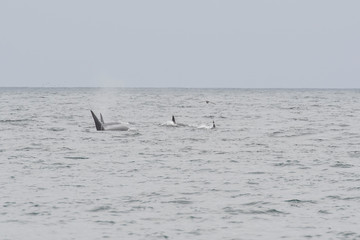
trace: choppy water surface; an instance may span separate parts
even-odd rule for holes
[[[11,89],[2,88],[0,95],[0,239],[243,239],[360,239],[360,90],[260,90],[186,89]],[[129,122],[130,132],[96,132],[90,109],[103,114],[105,120]],[[173,127],[166,124],[173,114],[183,126]],[[208,129],[213,119],[217,129]],[[214,103],[205,104],[206,99]]]

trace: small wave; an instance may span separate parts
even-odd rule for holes
[[[39,215],[41,213],[37,212],[29,212],[31,213],[27,213],[26,215],[35,216]]]
[[[8,119],[6,120],[0,120],[0,123],[14,123],[21,122],[32,121],[29,119]]]
[[[223,208],[225,212],[230,214],[233,215],[243,214],[258,215],[273,215],[288,214],[288,213],[280,211],[276,209],[258,210],[248,210],[238,209],[234,209],[230,207]]]
[[[135,129],[130,128],[128,131],[120,133],[122,134],[120,135],[112,135],[111,138],[118,139],[122,139],[126,138],[131,137],[141,136],[142,134]]]
[[[76,159],[74,160],[81,159],[89,159],[89,157],[73,157],[69,156],[71,157],[65,157],[63,158],[70,159]]]
[[[335,163],[337,164],[331,165],[331,167],[338,168],[352,168],[354,165],[342,163],[340,162]]]
[[[186,195],[199,195],[202,193],[198,192],[183,192],[179,194]]]
[[[297,121],[309,121],[309,119],[307,118],[293,118],[290,120]]]
[[[178,150],[181,152],[189,152],[194,149],[190,146],[185,146],[187,147],[181,148]]]
[[[348,231],[344,231],[346,232],[340,232],[337,234],[340,238],[341,236],[341,239],[359,239],[360,237],[360,235],[354,232]]]
[[[39,150],[43,148],[35,147],[24,147],[26,148],[21,148],[14,150],[17,151],[26,151]]]
[[[305,131],[305,130],[301,132],[296,132],[280,131],[276,131],[272,133],[269,134],[269,137],[284,138],[288,138],[299,137],[311,135],[315,134],[315,132],[311,131]]]
[[[300,166],[302,165],[298,162],[300,161],[293,161],[287,160],[289,161],[279,163],[275,163],[274,166],[279,167],[295,166]]]
[[[296,204],[308,203],[315,204],[318,202],[311,200],[303,200],[295,199],[291,199],[289,200],[285,200],[285,202]]]
[[[360,197],[343,197],[335,195],[332,195],[325,197],[331,199],[336,200],[351,201],[359,201],[360,199]]]
[[[178,107],[182,108],[194,108],[194,106],[188,105],[182,105]]]
[[[187,200],[183,199],[180,199],[171,201],[165,202],[162,203],[169,203],[180,204],[184,205],[191,204],[194,202]]]
[[[290,107],[279,107],[279,109],[284,110],[302,110],[302,107],[294,106]]]
[[[61,147],[60,150],[65,151],[71,151],[74,149],[67,147]]]
[[[200,236],[201,234],[201,230],[199,229],[194,230],[189,232],[186,233],[190,235]]]
[[[360,156],[360,151],[351,151],[347,153],[349,154],[348,155],[352,158],[359,158]]]
[[[220,141],[229,142],[239,142],[244,140],[247,138],[223,138],[219,140],[222,140]]]
[[[54,163],[50,165],[57,167],[55,168],[71,168],[71,166],[67,164],[56,162],[58,163]]]
[[[148,209],[152,209],[154,208],[150,206],[148,207],[143,205],[139,205],[137,206],[133,206],[131,209],[131,211],[140,211],[138,210],[142,211]]]
[[[48,128],[49,131],[60,132],[58,131],[63,131],[66,129],[64,128],[60,128],[54,127],[52,128]]]
[[[111,225],[115,224],[115,221],[105,221],[99,220],[94,222],[102,225]]]
[[[99,206],[101,207],[96,207],[88,211],[91,212],[97,212],[106,211],[110,209],[112,209],[108,206]]]
[[[348,201],[355,200],[359,200],[360,198],[360,197],[345,197],[347,198],[343,198],[343,200]]]
[[[242,193],[240,194],[232,195],[231,198],[238,198],[239,197],[250,196],[250,193]]]
[[[326,210],[319,210],[318,213],[325,214],[332,214]]]
[[[47,211],[31,211],[33,212],[29,212],[25,214],[31,216],[35,216],[42,215],[40,216],[49,215],[51,214]],[[36,206],[33,206],[37,208],[38,206],[34,205]]]
[[[218,155],[222,155],[227,154],[227,152],[221,151],[214,151],[214,153]]]
[[[3,205],[3,207],[10,207],[11,206],[12,207],[16,205],[16,202],[5,202]]]
[[[343,199],[339,196],[335,195],[330,195],[325,198],[328,198],[338,200],[339,200]]]
[[[253,174],[257,175],[262,174],[266,174],[266,172],[262,172],[258,171],[260,172],[249,172],[246,174]]]
[[[75,184],[76,185],[68,184],[62,184],[59,186],[70,187],[81,188],[85,187],[85,185]],[[46,189],[41,189],[44,190]]]
[[[253,201],[255,202],[250,202],[242,204],[242,205],[247,206],[263,205],[271,204],[269,203],[271,202],[257,201]]]

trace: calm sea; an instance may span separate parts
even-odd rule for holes
[[[205,89],[124,89],[70,88],[66,89],[36,88],[0,88],[0,240],[57,239],[147,239],[223,239],[360,239],[360,90],[285,90]],[[105,121],[121,121],[129,124],[130,130],[126,132],[97,132],[89,110],[102,114]],[[173,114],[180,126],[167,125]],[[217,128],[210,129],[213,119]]]

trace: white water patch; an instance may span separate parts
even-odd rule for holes
[[[212,125],[208,125],[202,124],[197,127],[199,129],[211,129],[214,127]]]
[[[161,124],[162,126],[177,127],[178,125],[172,121],[168,121],[166,122],[165,122]]]

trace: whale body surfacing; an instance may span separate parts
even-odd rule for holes
[[[126,126],[122,125],[119,123],[112,123],[106,124],[103,118],[101,113],[100,116],[100,121],[97,117],[92,110],[90,110],[95,123],[95,124],[97,131],[127,131],[130,129]]]

